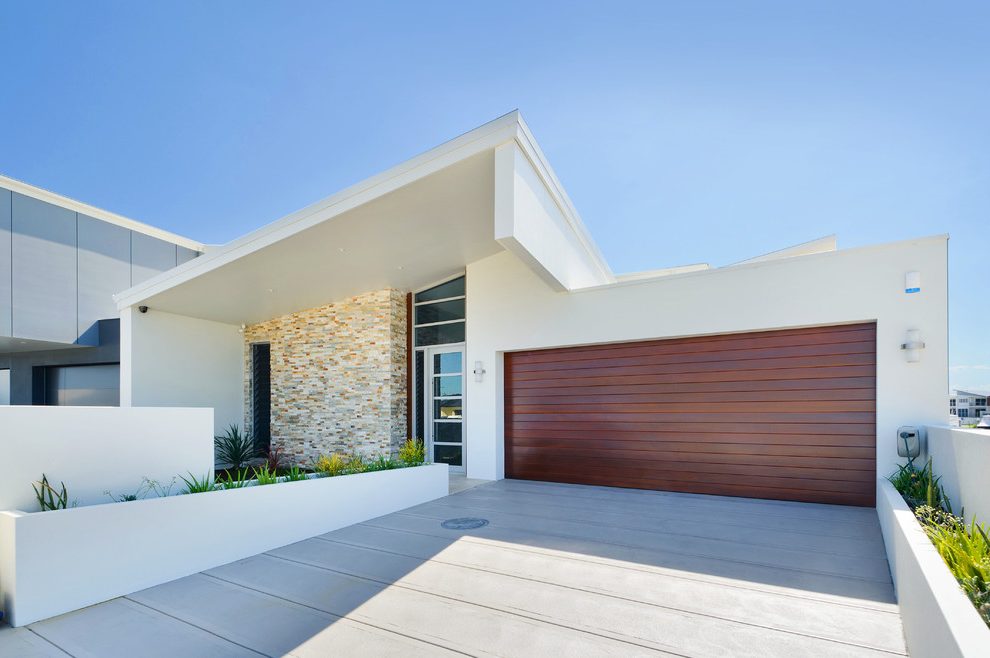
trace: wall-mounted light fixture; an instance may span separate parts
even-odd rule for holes
[[[910,271],[905,274],[905,293],[908,294],[921,293],[921,279],[920,272],[916,271]]]
[[[925,343],[921,340],[920,331],[916,329],[909,329],[906,334],[906,341],[901,344],[901,348],[904,352],[907,362],[912,363],[920,362],[921,358],[921,350],[925,348]]]
[[[483,366],[483,363],[480,361],[475,361],[474,366],[473,374],[475,375],[475,382],[483,382],[483,377],[486,371]]]

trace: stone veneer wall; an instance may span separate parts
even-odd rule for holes
[[[406,438],[406,375],[407,363],[405,294],[396,290],[380,290],[336,303],[291,314],[246,327],[244,331],[245,377],[245,428],[251,430],[251,344],[269,342],[271,347],[271,424],[272,446],[278,447],[289,462],[307,465],[322,454],[359,452],[367,456],[395,453]]]

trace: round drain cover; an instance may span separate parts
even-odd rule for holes
[[[488,525],[489,521],[481,518],[464,517],[445,520],[441,524],[445,529],[463,530],[479,528]]]

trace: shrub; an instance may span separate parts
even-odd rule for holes
[[[990,627],[990,541],[987,530],[974,521],[967,527],[964,519],[953,514],[950,503],[940,483],[940,478],[933,475],[933,464],[930,458],[924,468],[919,470],[914,466],[913,459],[899,468],[889,479],[915,513],[916,517],[964,592],[970,599],[985,623]]]
[[[228,471],[225,476],[218,481],[218,485],[224,490],[244,488],[247,484],[249,480],[249,473],[247,467],[242,470],[237,470],[234,474]]]
[[[215,437],[215,453],[218,461],[230,464],[232,469],[238,471],[248,462],[258,456],[259,452],[249,434],[242,433],[238,425],[232,423],[223,434]]]
[[[924,506],[916,509],[916,514],[926,533],[948,566],[963,590],[977,609],[985,623],[990,627],[990,540],[986,530],[974,520],[967,528],[963,519],[943,511]]]
[[[930,457],[924,468],[918,470],[911,458],[906,465],[897,465],[898,471],[888,478],[912,509],[925,505],[934,508],[943,508],[951,512],[951,505],[940,483],[940,477],[933,476],[933,465]]]
[[[286,481],[292,482],[293,481],[299,481],[307,479],[307,474],[301,470],[298,465],[293,465],[288,471],[286,475]]]
[[[267,463],[258,468],[254,468],[254,475],[258,485],[267,485],[279,483],[279,477],[276,471],[270,468]]]
[[[348,473],[361,473],[368,469],[363,457],[357,453],[353,453],[349,458],[346,464],[345,471]]]
[[[423,440],[408,439],[400,449],[398,455],[399,461],[408,466],[425,463],[425,446]]]
[[[68,508],[68,499],[66,487],[64,482],[60,482],[60,490],[54,489],[49,483],[44,472],[41,480],[32,485],[39,503],[41,511],[50,511]]]
[[[104,494],[111,498],[115,502],[125,502],[143,499],[153,493],[158,497],[166,497],[170,495],[177,478],[173,477],[167,485],[163,485],[156,480],[149,479],[145,475],[142,479],[141,483],[134,493],[122,494],[115,494],[109,490],[105,490]]]
[[[189,472],[189,478],[179,476],[186,486],[184,493],[189,494],[207,492],[216,490],[217,485],[211,475],[207,474],[200,479]]]
[[[364,465],[364,469],[366,472],[386,470],[396,469],[401,467],[400,463],[384,455],[380,454]]]
[[[265,455],[266,464],[267,468],[273,473],[278,472],[282,466],[283,459],[281,450],[277,447],[271,447]]]
[[[314,471],[323,476],[331,477],[343,474],[349,472],[349,467],[350,463],[346,461],[339,455],[335,453],[329,456],[321,455],[316,461],[313,466]]]

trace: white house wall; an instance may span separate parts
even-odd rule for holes
[[[947,404],[947,237],[938,237],[759,263],[600,287],[572,293],[554,291],[512,253],[502,253],[467,266],[467,361],[470,367],[480,360],[487,372],[482,382],[470,380],[467,387],[467,474],[473,478],[503,478],[502,354],[506,351],[870,321],[877,321],[877,392],[878,472],[886,476],[896,461],[895,431],[899,426],[943,423]],[[900,347],[908,329],[918,329],[926,346],[918,363],[908,363]],[[922,292],[906,295],[903,281],[907,271],[921,272]]]
[[[602,264],[580,241],[561,209],[527,156],[514,140],[495,148],[495,238],[503,246],[525,262],[539,274],[547,284],[558,290],[570,290],[607,283],[610,279]]]
[[[150,310],[142,315],[136,307],[129,307],[121,312],[121,406],[210,407],[214,409],[215,428],[218,432],[230,424],[242,424],[244,416],[243,397],[243,337],[238,326]]]

